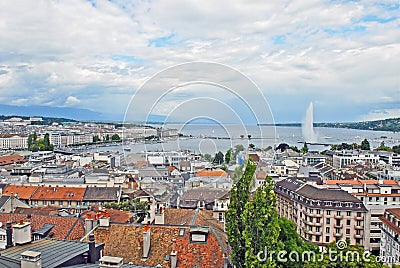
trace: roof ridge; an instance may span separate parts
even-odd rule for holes
[[[197,219],[199,211],[199,208],[196,208],[193,218],[191,224],[192,226],[196,224],[195,223]]]
[[[230,263],[231,261],[231,259],[229,254],[227,250],[224,246],[220,239],[216,233],[215,229],[213,228],[215,227],[210,226],[209,227],[217,241],[219,245],[222,249],[223,251],[226,255]]]
[[[77,219],[74,223],[70,230],[68,232],[64,239],[67,240],[67,239],[75,228],[79,221],[79,217],[77,217]]]

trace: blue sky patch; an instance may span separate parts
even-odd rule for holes
[[[275,35],[277,36],[273,36],[272,39],[274,45],[278,45],[285,44],[286,38],[286,36],[284,35]]]
[[[117,61],[121,61],[131,63],[136,63],[138,64],[143,63],[143,59],[138,58],[134,56],[128,55],[112,55],[111,59]]]
[[[375,15],[366,15],[359,20],[362,22],[375,22],[382,23],[382,24],[390,22],[394,20],[396,20],[396,18],[394,17],[385,18],[379,17]]]
[[[149,40],[148,45],[150,47],[154,45],[156,47],[163,47],[170,46],[175,44],[176,43],[171,40],[175,37],[175,34],[170,34],[170,35],[162,37]]]

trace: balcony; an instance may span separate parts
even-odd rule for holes
[[[364,220],[364,216],[363,215],[359,217],[357,216],[354,217],[355,220]]]
[[[364,228],[364,226],[360,225],[359,226],[357,225],[356,224],[355,229],[359,230],[363,230]]]
[[[358,239],[362,239],[363,237],[363,235],[359,234],[360,235],[355,234],[354,237],[354,238]]]
[[[337,219],[343,219],[343,215],[334,215],[334,218]]]
[[[334,236],[337,237],[341,237],[344,235],[341,233],[335,233]]]
[[[339,228],[339,229],[343,228],[343,224],[338,224],[340,225],[335,224],[334,227],[335,228]]]

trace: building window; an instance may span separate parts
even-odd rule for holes
[[[357,212],[357,217],[361,217],[362,216],[361,212]]]
[[[350,229],[346,229],[346,234],[349,235],[350,233]]]
[[[326,240],[325,238],[326,243],[329,243],[330,241],[330,236],[326,236]]]
[[[320,240],[320,236],[318,234],[316,237],[316,242],[319,242]]]
[[[326,223],[329,224],[330,224],[330,219],[328,219],[330,218],[326,219]]]
[[[55,201],[53,200],[51,200],[50,203],[51,205],[55,205]]]
[[[326,213],[327,215],[331,215],[331,211],[329,209]]]
[[[326,227],[326,233],[330,233],[330,227]]]
[[[337,211],[337,216],[340,216],[341,215],[341,211]]]
[[[347,216],[351,216],[351,211],[347,211]]]
[[[347,220],[346,223],[346,225],[350,225],[351,224],[351,220]]]

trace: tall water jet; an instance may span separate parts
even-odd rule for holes
[[[304,119],[302,123],[302,131],[303,137],[306,142],[317,142],[317,136],[315,132],[314,133],[313,122],[313,104],[311,101],[306,112],[305,118]]]

